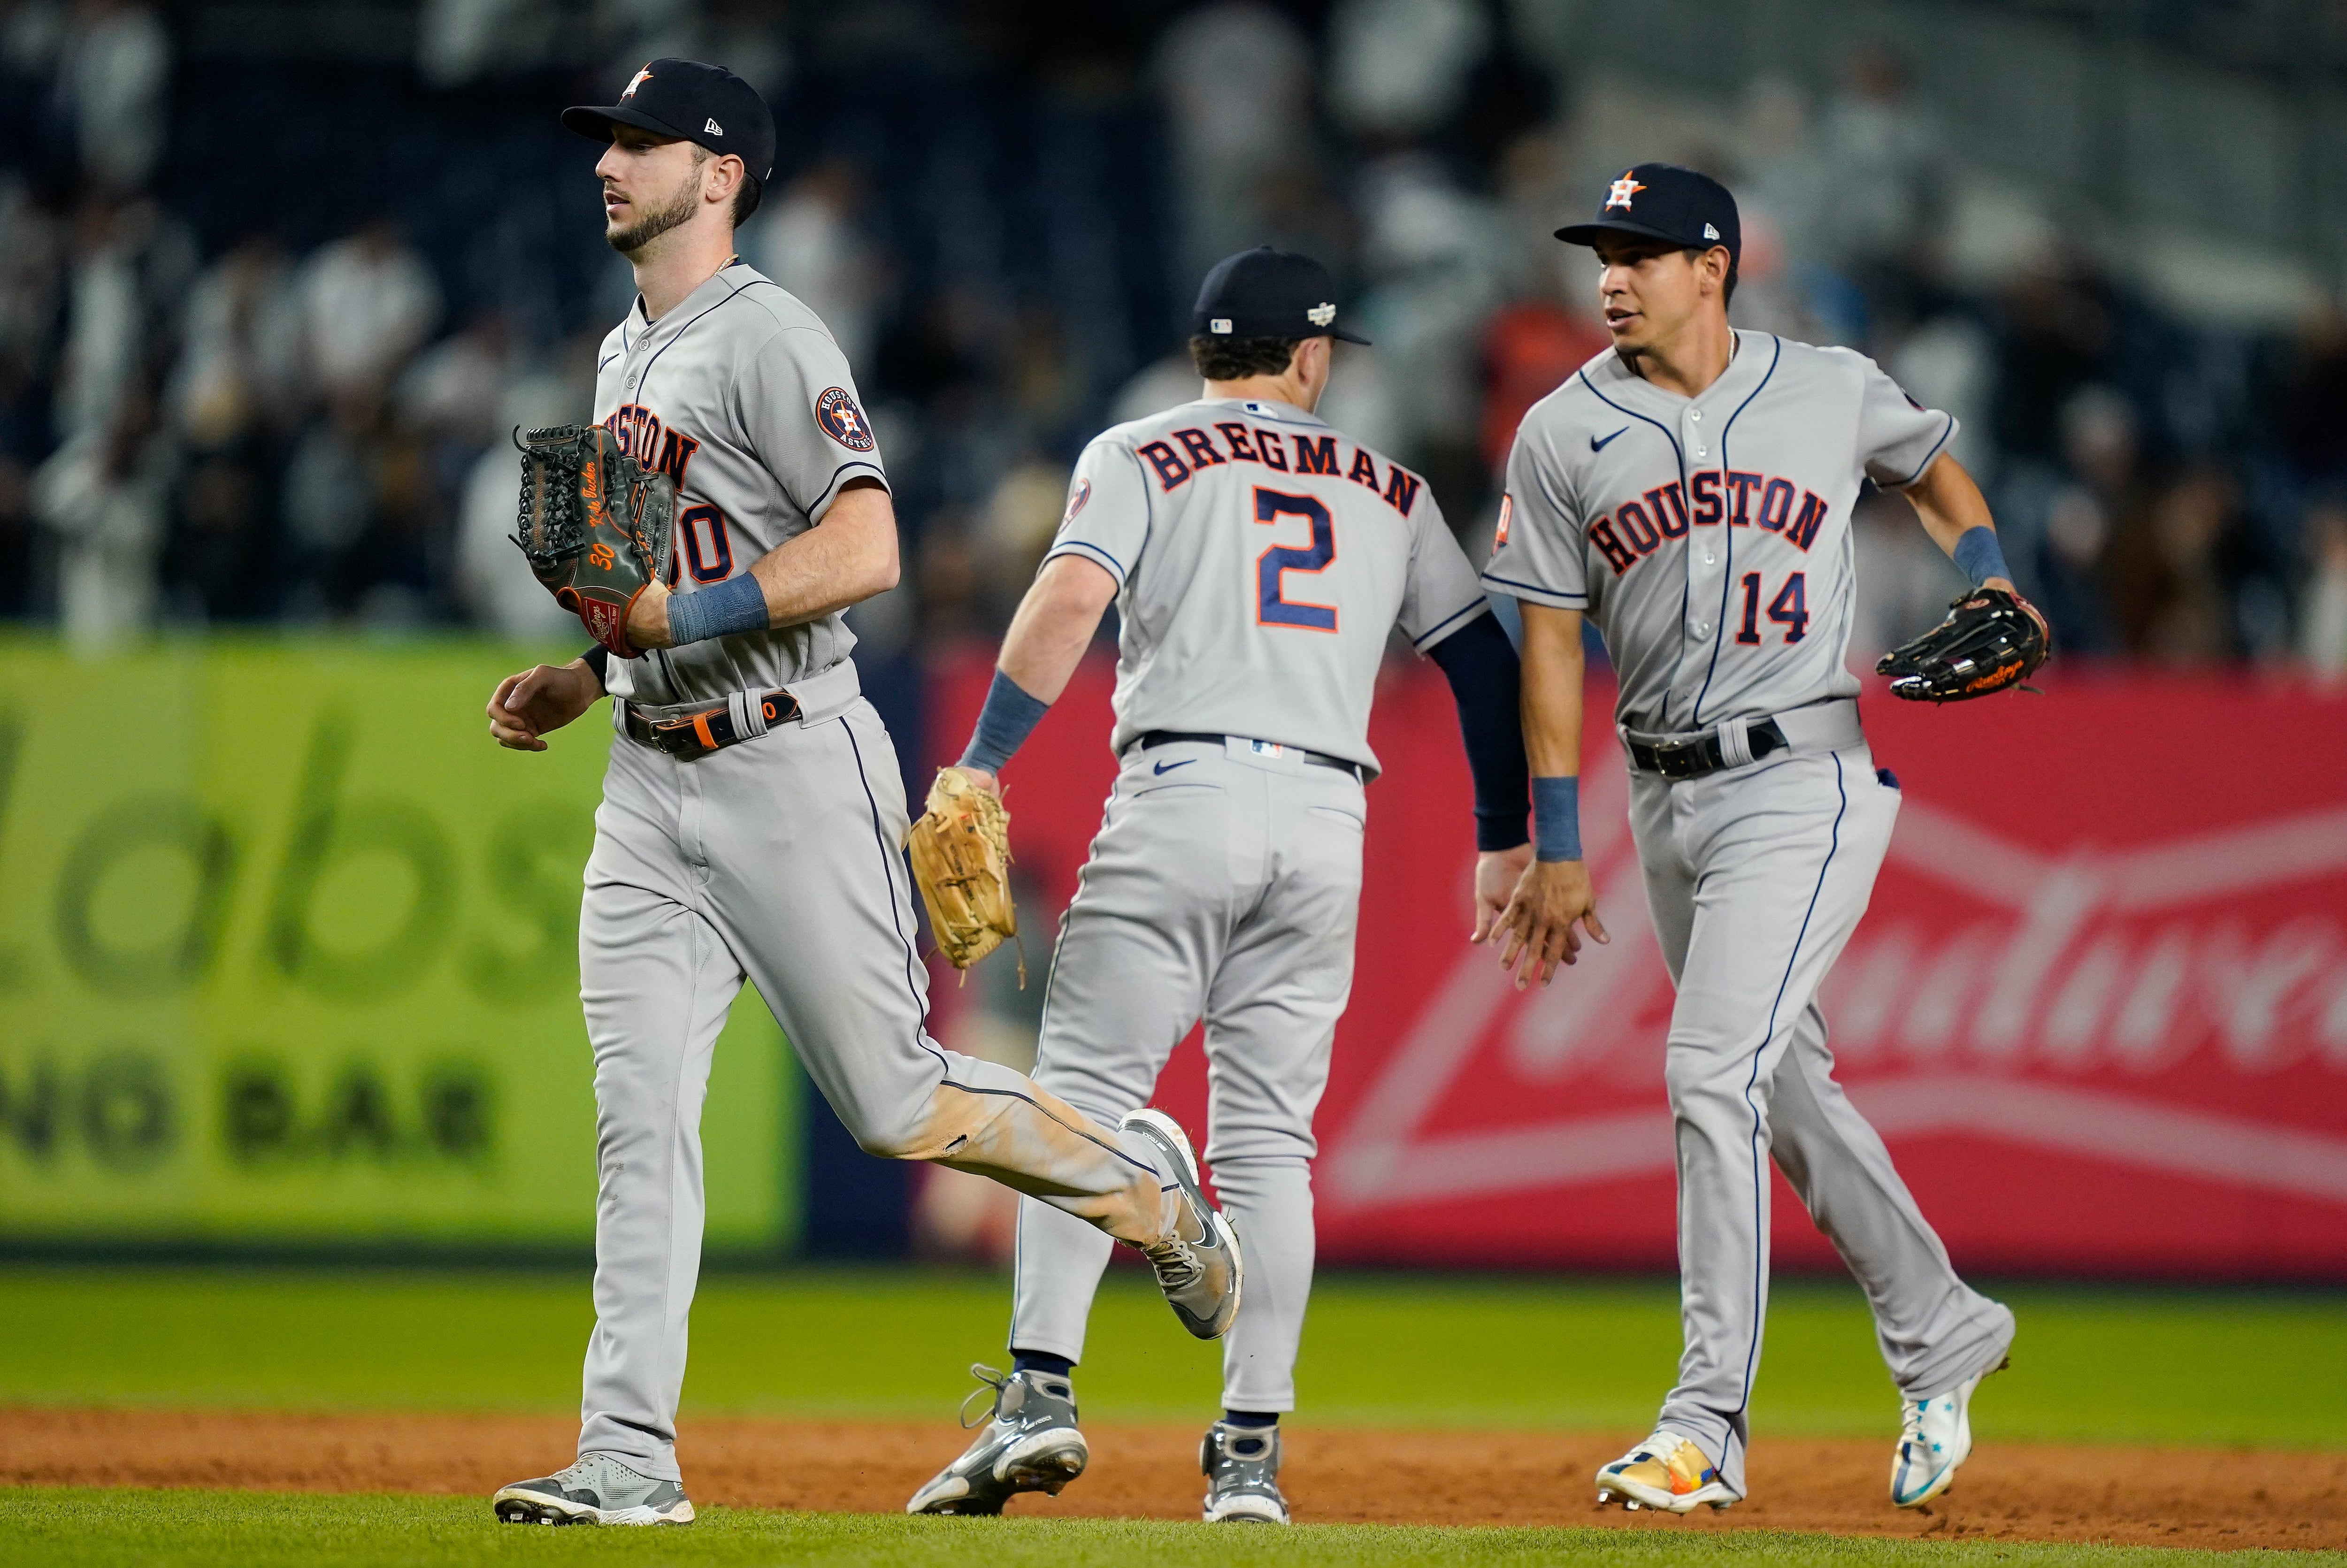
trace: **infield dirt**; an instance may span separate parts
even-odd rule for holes
[[[1891,1440],[1757,1439],[1749,1464],[1752,1498],[1728,1512],[1676,1518],[1595,1508],[1590,1474],[1640,1434],[1594,1436],[1519,1431],[1398,1431],[1299,1427],[1290,1431],[1283,1481],[1299,1522],[1459,1525],[1593,1525],[1668,1530],[1769,1529],[1938,1539],[1981,1538],[2201,1547],[2347,1548],[2347,1453],[2228,1451],[1983,1443],[1951,1493],[1924,1512],[1901,1512],[1883,1499]],[[576,1424],[547,1417],[251,1413],[0,1409],[0,1482],[477,1494],[567,1461]],[[689,1422],[680,1443],[691,1494],[701,1502],[815,1511],[892,1512],[965,1441],[948,1424],[726,1420]],[[1092,1470],[1061,1498],[1021,1497],[1012,1512],[1040,1515],[1195,1518],[1201,1492],[1194,1428],[1157,1425],[1091,1424]]]

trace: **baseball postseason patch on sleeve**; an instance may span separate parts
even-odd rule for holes
[[[875,441],[867,421],[854,397],[846,388],[835,385],[824,391],[815,402],[816,419],[826,434],[840,446],[855,452],[868,453],[875,449]]]

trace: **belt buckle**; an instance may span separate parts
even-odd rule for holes
[[[1662,739],[1651,743],[1656,773],[1666,779],[1682,779],[1696,776],[1701,771],[1701,737],[1687,739]]]
[[[646,719],[655,747],[671,755],[688,759],[696,759],[720,749],[703,739],[700,722],[706,714],[691,714],[665,720]]]

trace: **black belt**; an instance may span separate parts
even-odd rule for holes
[[[1248,737],[1230,737],[1218,733],[1153,731],[1143,733],[1127,750],[1148,750],[1173,743],[1202,743],[1223,746],[1229,738],[1247,741]],[[1290,746],[1284,746],[1283,750],[1295,751],[1306,764],[1346,773],[1359,781],[1362,775],[1361,765],[1349,761]],[[1277,744],[1256,741],[1255,744]]]
[[[648,716],[632,703],[623,703],[623,728],[630,739],[682,759],[694,759],[757,736],[736,729],[729,702],[722,702],[656,720]],[[757,698],[767,730],[798,718],[800,703],[786,691],[776,689]]]
[[[1694,778],[1733,766],[1726,755],[1717,730],[1686,738],[1647,742],[1625,736],[1625,745],[1632,762],[1638,770],[1673,780]],[[1751,723],[1747,731],[1752,761],[1787,747],[1788,743],[1774,718]]]

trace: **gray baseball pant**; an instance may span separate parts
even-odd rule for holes
[[[1313,1274],[1312,1118],[1327,1082],[1331,1040],[1349,992],[1361,873],[1365,793],[1352,775],[1306,763],[1293,750],[1266,757],[1245,742],[1178,743],[1132,753],[1120,774],[1056,949],[1035,1071],[1037,1082],[1105,1123],[1148,1102],[1168,1055],[1203,1015],[1210,1087],[1208,1158],[1221,1206],[1239,1234],[1246,1267],[1241,1309],[1225,1343],[1225,1408],[1275,1412],[1295,1409],[1294,1368]],[[1050,1206],[1021,1202],[1011,1347],[1081,1359],[1090,1308],[1111,1249],[1103,1236]]]
[[[579,1452],[610,1453],[648,1476],[680,1479],[673,1447],[705,1214],[699,1123],[715,1041],[746,976],[767,1003],[809,1076],[862,1147],[877,1155],[934,1162],[1004,1181],[1089,1235],[1143,1243],[1163,1235],[1173,1206],[1145,1143],[1095,1124],[1014,1071],[944,1050],[926,1033],[926,973],[916,952],[909,876],[900,849],[908,819],[894,748],[846,665],[795,688],[807,719],[697,760],[684,761],[620,737],[613,742],[580,920],[582,996],[595,1063],[599,1174],[594,1290],[597,1321],[586,1353]]]
[[[1817,990],[1861,917],[1890,842],[1899,791],[1879,779],[1863,741],[1837,750],[1791,755],[1677,783],[1634,772],[1630,812],[1655,930],[1677,993],[1668,1036],[1665,1074],[1675,1119],[1685,1348],[1677,1379],[1656,1426],[1696,1441],[1737,1495],[1744,1494],[1750,1394],[1758,1370],[1768,1282],[1770,1189],[1765,1163],[1772,1157],[1867,1293],[1883,1357],[1905,1398],[1931,1399],[2001,1361],[2014,1332],[2011,1311],[1965,1286],[1893,1166],[1883,1143],[1836,1083]]]

